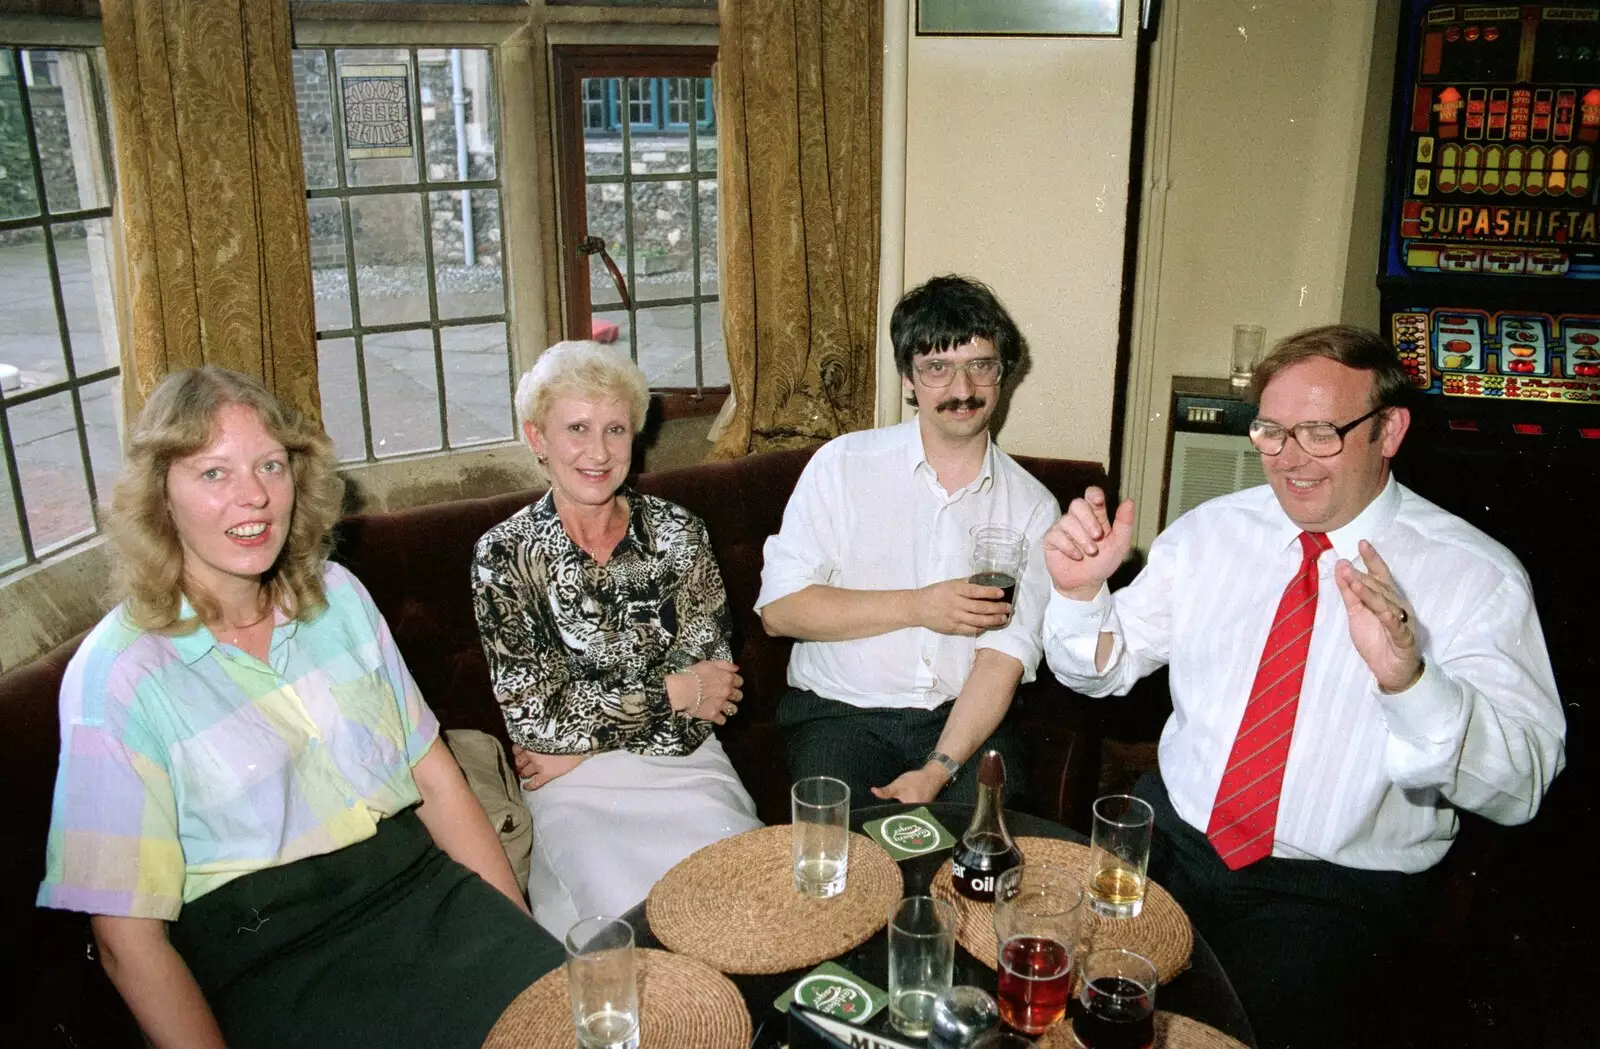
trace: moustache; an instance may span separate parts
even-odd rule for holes
[[[983,398],[976,396],[971,396],[967,398],[950,398],[936,405],[936,411],[942,412],[965,409],[970,410],[976,410],[984,406],[986,402]]]

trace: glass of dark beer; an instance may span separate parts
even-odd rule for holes
[[[1073,1033],[1082,1049],[1151,1049],[1155,1039],[1155,996],[1158,983],[1157,971],[1149,959],[1130,950],[1116,948],[1091,951],[1081,960],[1079,992],[1080,1011],[1073,1021]]]
[[[976,585],[998,587],[1004,592],[1001,602],[1014,605],[1016,585],[1021,576],[1026,560],[1028,544],[1025,535],[1016,529],[997,525],[981,525],[972,530],[973,541],[972,570],[968,581]]]
[[[1001,874],[997,881],[994,910],[998,955],[997,1000],[1001,1019],[1006,1025],[1030,1035],[1039,1035],[1061,1020],[1066,1012],[1081,925],[1083,893],[1080,881],[1071,873],[1060,868],[1026,862]]]

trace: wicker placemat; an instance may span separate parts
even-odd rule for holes
[[[699,959],[726,973],[769,974],[804,968],[835,957],[863,943],[886,924],[889,907],[904,894],[900,867],[871,838],[852,833],[845,892],[828,900],[804,897],[793,888],[791,826],[786,824],[756,829],[703,847],[676,865],[651,888],[645,906],[651,932],[667,948]]]
[[[693,1046],[708,1049],[746,1049],[752,1037],[752,1022],[740,992],[728,978],[700,961],[663,951],[638,948],[642,1046]],[[572,1049],[576,1042],[569,996],[566,966],[548,973],[525,990],[507,1007],[483,1043],[483,1049]]]
[[[1205,1024],[1182,1015],[1158,1010],[1156,1014],[1156,1033],[1155,1046],[1159,1049],[1247,1049],[1242,1043]],[[1035,1040],[1039,1049],[1081,1049],[1071,1030],[1071,1023],[1067,1022],[1054,1026]]]
[[[1131,919],[1103,919],[1093,913],[1085,903],[1080,951],[1105,947],[1126,947],[1148,957],[1156,967],[1161,982],[1165,984],[1188,967],[1193,944],[1193,933],[1187,916],[1168,892],[1152,881],[1148,883],[1141,915]],[[951,879],[950,864],[947,860],[933,877],[930,894],[953,902],[958,912],[957,939],[977,960],[995,969],[997,954],[992,904],[973,901],[956,892]],[[1085,879],[1090,851],[1088,846],[1049,838],[1023,837],[1016,839],[1026,862],[1061,867]]]

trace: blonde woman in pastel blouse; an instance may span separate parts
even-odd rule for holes
[[[355,576],[326,560],[342,491],[328,439],[245,376],[209,366],[170,375],[152,394],[129,437],[109,528],[123,601],[89,634],[66,670],[60,698],[62,744],[40,906],[88,912],[105,969],[153,1046],[161,1047],[478,1046],[512,997],[563,959],[561,949],[531,920],[492,828],[439,737],[439,729],[370,597]]]

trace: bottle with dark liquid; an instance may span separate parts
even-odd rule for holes
[[[1023,855],[1006,827],[1002,804],[1005,775],[1004,761],[998,751],[990,750],[980,760],[978,776],[978,799],[972,820],[954,853],[952,861],[952,880],[957,891],[970,899],[993,902],[998,875],[1022,863]]]

